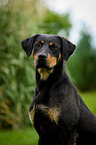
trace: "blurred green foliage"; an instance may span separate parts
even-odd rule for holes
[[[85,91],[96,90],[96,50],[92,44],[92,38],[91,34],[87,31],[84,30],[86,30],[84,27],[83,30],[81,32],[81,37],[77,45],[77,47],[76,51],[70,59],[67,64],[68,64],[68,67],[70,72],[73,79],[74,84],[80,89],[78,90]]]
[[[57,35],[59,31],[62,31],[62,29],[65,30],[65,33],[68,38],[70,27],[71,29],[72,25],[70,21],[70,19],[69,15],[70,17],[69,13],[63,14],[59,14],[53,11],[51,11],[48,9],[47,8],[46,13],[43,20],[43,24],[41,26],[41,30],[43,27],[44,32],[47,34],[56,34]]]
[[[24,127],[28,125],[30,125],[30,123],[28,115],[28,108],[32,100],[35,84],[35,69],[33,65],[33,61],[32,57],[28,58],[26,57],[25,53],[22,49],[20,43],[22,40],[36,33],[44,33],[57,34],[60,30],[64,29],[64,30],[68,36],[69,31],[71,27],[71,23],[69,18],[69,14],[58,14],[48,9],[43,0],[0,0],[0,128],[19,128]]]

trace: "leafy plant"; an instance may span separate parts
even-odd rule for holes
[[[35,84],[35,70],[32,57],[28,58],[26,57],[25,53],[22,49],[20,44],[21,40],[22,40],[36,33],[52,33],[56,34],[59,30],[63,29],[67,32],[67,31],[71,26],[69,19],[69,16],[65,15],[64,16],[56,13],[49,10],[48,9],[45,4],[42,0],[29,0],[31,1],[19,0],[1,0],[0,3],[0,57],[0,128],[15,128],[24,127],[31,124],[29,123],[28,110],[29,106],[32,100]]]

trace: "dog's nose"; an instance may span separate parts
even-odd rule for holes
[[[46,59],[46,57],[47,57],[45,53],[40,53],[38,56],[39,59]]]

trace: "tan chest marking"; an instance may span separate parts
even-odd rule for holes
[[[51,121],[56,123],[57,124],[58,124],[59,116],[60,116],[60,112],[59,108],[53,107],[51,108],[49,108],[48,113],[49,116]]]
[[[37,105],[36,108],[36,110],[40,110],[42,114],[43,113],[46,117],[47,114],[48,118],[50,118],[51,122],[56,122],[54,123],[58,124],[58,122],[60,114],[60,109],[56,107],[54,107],[50,108],[44,105]],[[33,126],[34,126],[34,119],[35,111],[35,107],[33,107],[33,109],[29,114],[30,120]]]

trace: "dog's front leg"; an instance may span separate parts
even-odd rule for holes
[[[47,92],[47,88],[44,88],[42,91],[35,93],[34,99],[33,100],[31,104],[33,104],[29,106],[35,106],[39,104],[43,104],[46,99],[44,98],[46,98],[46,94],[49,94],[45,92]]]
[[[31,123],[34,125],[34,118],[36,109],[36,105],[42,103],[44,100],[45,92],[47,91],[44,90],[38,93],[37,89],[36,91],[35,89],[34,97],[32,102],[29,108],[29,115]]]
[[[34,94],[33,99],[29,108],[29,112],[32,110],[35,102],[35,99],[38,94],[38,92],[36,88]]]
[[[43,100],[42,99],[43,94],[40,92],[39,94],[36,88],[35,91],[33,99],[29,108],[29,114],[30,120],[33,126],[34,126],[34,119],[36,108],[36,104],[38,104],[39,100]]]
[[[30,107],[29,108],[29,114],[30,120],[32,124],[33,125],[34,125],[34,121],[35,109],[35,99],[37,95],[38,97],[38,93],[36,88],[35,90],[33,100],[31,103]]]

